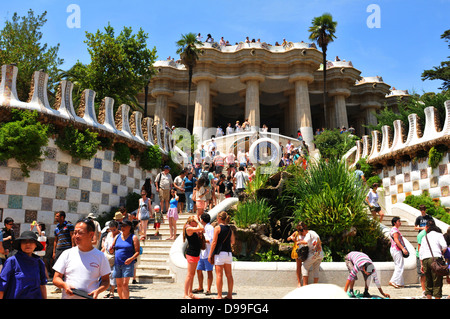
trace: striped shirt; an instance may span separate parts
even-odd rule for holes
[[[353,281],[357,279],[357,273],[362,270],[364,265],[367,263],[373,263],[371,259],[365,254],[361,252],[359,252],[353,251],[355,252],[351,252],[346,256],[346,260],[350,261],[353,265],[353,269],[351,270],[350,271],[348,279],[349,280]],[[372,274],[373,279],[377,287],[380,288],[381,286],[377,276],[376,270],[374,270]]]
[[[57,225],[54,233],[57,238],[57,244],[56,249],[64,250],[70,248],[72,248],[72,240],[71,235],[70,233],[74,231],[74,225],[66,221],[65,220],[63,224],[59,224]]]

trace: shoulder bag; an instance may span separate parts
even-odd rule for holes
[[[425,235],[432,257],[432,259],[431,268],[434,273],[439,276],[445,276],[449,275],[449,271],[448,266],[445,261],[442,257],[436,258],[434,256],[430,245],[428,240],[427,235]]]

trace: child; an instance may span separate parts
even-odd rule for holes
[[[178,202],[179,198],[175,189],[171,189],[171,199],[169,203],[169,209],[167,213],[167,217],[169,218],[169,223],[170,237],[166,239],[168,240],[172,240],[176,239],[176,223],[178,219],[178,208],[177,210]]]
[[[163,216],[160,210],[160,206],[156,205],[154,208],[155,217],[154,222],[154,228],[156,229],[155,236],[159,236],[159,230],[161,222],[163,222]]]

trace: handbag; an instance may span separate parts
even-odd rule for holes
[[[406,246],[403,241],[402,237],[399,237],[399,239],[401,243],[407,252],[406,254],[402,251],[404,250],[400,250],[402,253],[403,258],[408,258],[410,254],[409,253],[408,248],[407,250]],[[391,238],[394,240],[393,236],[391,234]],[[397,246],[398,248],[398,245]]]
[[[449,271],[448,266],[445,261],[442,257],[436,258],[434,256],[432,252],[431,247],[428,240],[427,235],[425,235],[432,257],[432,259],[431,268],[434,273],[439,276],[445,276],[449,275]]]

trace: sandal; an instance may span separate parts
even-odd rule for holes
[[[395,288],[400,288],[397,284],[390,282],[387,284]]]
[[[205,291],[202,289],[196,289],[192,290],[192,293],[202,293]]]

